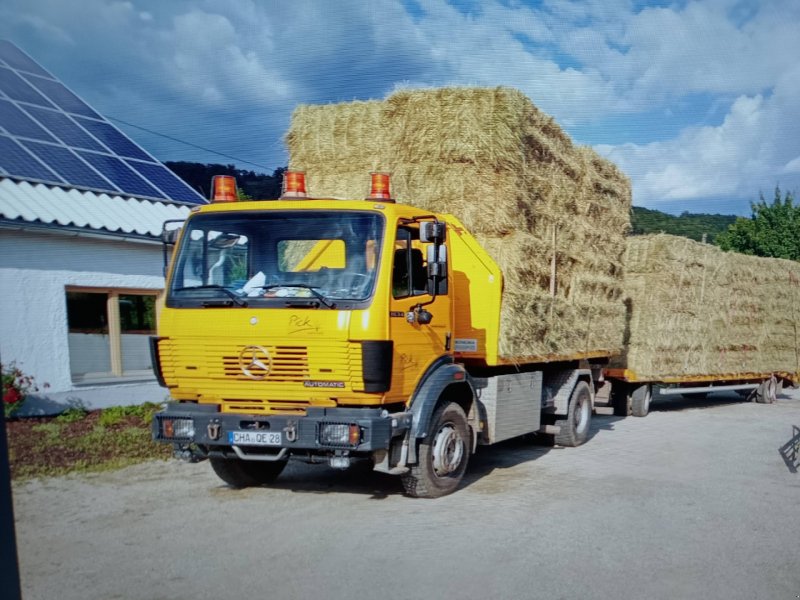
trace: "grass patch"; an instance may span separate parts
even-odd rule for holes
[[[95,472],[111,470],[154,459],[168,459],[173,453],[169,444],[157,444],[151,440],[150,424],[154,415],[161,407],[156,404],[148,403],[143,405],[120,407],[88,412],[79,408],[71,409],[56,417],[18,419],[7,423],[10,462],[12,479],[16,481],[81,472]]]

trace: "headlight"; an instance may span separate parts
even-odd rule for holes
[[[193,440],[195,433],[194,423],[192,418],[168,418],[161,419],[161,429],[162,437],[166,439]]]
[[[320,425],[319,436],[319,441],[321,445],[343,447],[355,447],[361,442],[361,428],[356,424],[324,423]]]

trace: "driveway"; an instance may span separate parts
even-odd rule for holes
[[[478,450],[461,491],[436,501],[404,498],[399,480],[372,472],[365,463],[339,473],[321,465],[291,464],[274,487],[233,491],[221,484],[207,463],[153,462],[111,473],[39,480],[15,486],[14,497],[23,591],[25,599],[334,598],[476,598],[665,598],[740,599],[800,597],[800,478],[790,442],[800,429],[800,390],[785,392],[774,406],[745,403],[736,395],[713,394],[706,400],[656,399],[648,418],[595,416],[591,439],[580,448],[546,448],[521,439]]]

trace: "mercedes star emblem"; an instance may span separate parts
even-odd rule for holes
[[[254,380],[262,380],[266,378],[270,372],[272,367],[272,359],[267,349],[261,346],[247,346],[239,353],[239,366],[244,375]]]

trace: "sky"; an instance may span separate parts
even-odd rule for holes
[[[750,202],[772,197],[775,187],[797,193],[800,180],[800,0],[701,0],[693,2],[614,0],[475,0],[265,1],[111,0],[4,0],[0,6],[0,37],[15,43],[158,159],[224,163],[268,173],[288,163],[283,138],[296,105],[382,98],[399,88],[454,85],[511,86],[521,90],[541,109],[552,116],[573,139],[615,162],[632,180],[634,205],[676,213],[684,211],[750,215]]]

